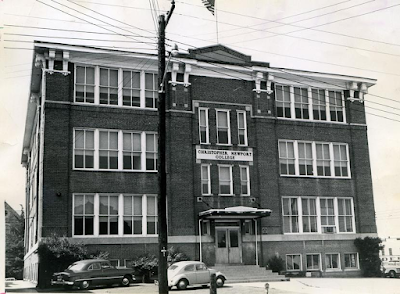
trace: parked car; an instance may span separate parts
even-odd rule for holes
[[[100,259],[92,259],[88,260],[83,260],[75,262],[68,267],[65,271],[54,273],[52,277],[51,285],[61,285],[67,288],[78,287],[81,289],[87,289],[92,286],[96,285],[119,284],[123,286],[129,286],[129,284],[135,280],[133,269],[123,268],[116,268],[111,265],[109,261]]]
[[[189,285],[206,285],[210,284],[210,277],[211,273],[216,273],[216,282],[218,287],[222,287],[224,285],[226,278],[223,274],[207,267],[203,262],[195,261],[182,261],[173,264],[169,267],[167,272],[168,278],[168,285],[170,288],[174,286],[181,290],[186,288]]]
[[[384,277],[386,277],[388,276],[392,278],[396,278],[396,277],[400,276],[400,262],[398,261],[388,261],[386,262],[382,262],[381,266],[381,270]]]

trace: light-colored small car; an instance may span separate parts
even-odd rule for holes
[[[217,287],[221,287],[224,285],[226,278],[223,274],[207,267],[203,262],[195,261],[182,261],[172,264],[168,269],[168,285],[170,288],[174,286],[181,290],[186,289],[188,285],[200,285],[205,286],[210,284],[210,279],[211,273],[216,273],[216,281]]]
[[[390,276],[388,277],[395,278],[400,276],[400,262],[398,261],[389,261],[387,262],[382,262],[381,266],[381,270],[384,276],[385,277]]]

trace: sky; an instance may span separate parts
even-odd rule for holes
[[[167,46],[177,44],[182,53],[191,48],[207,46],[219,43],[251,56],[252,60],[269,62],[271,66],[358,76],[377,79],[376,85],[370,88],[365,102],[378,235],[382,237],[400,237],[400,226],[396,225],[400,220],[400,108],[400,2],[393,0],[300,0],[217,0],[215,17],[206,9],[201,0],[176,0],[176,8],[167,27]],[[31,67],[33,55],[33,40],[109,47],[156,54],[156,16],[164,13],[172,6],[168,0],[90,0],[86,1],[54,0],[0,0],[0,198],[5,200],[17,210],[25,201],[25,170],[21,164],[22,143],[25,125],[26,108],[28,102]]]

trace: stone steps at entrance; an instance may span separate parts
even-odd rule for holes
[[[225,265],[217,264],[211,268],[213,268],[218,271],[220,271],[225,275],[227,279],[227,283],[233,283],[256,282],[261,282],[284,281],[289,281],[290,279],[285,277],[284,275],[280,275],[277,273],[255,265]]]

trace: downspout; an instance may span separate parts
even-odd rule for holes
[[[255,249],[256,263],[257,267],[259,265],[258,256],[258,233],[257,235],[258,231],[257,233],[258,230],[257,221],[258,220],[254,219],[255,225],[255,237],[256,241],[255,243],[256,247]]]
[[[199,254],[200,260],[202,263],[202,238],[201,223],[201,219],[199,219]]]

